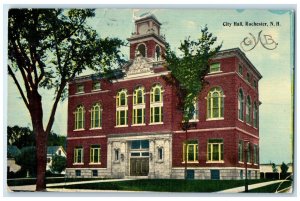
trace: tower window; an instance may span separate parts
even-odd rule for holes
[[[159,46],[156,46],[155,51],[155,60],[158,61],[161,59],[161,50]]]
[[[144,57],[146,56],[146,46],[144,44],[140,44],[140,46],[139,44],[137,49],[140,54]]]

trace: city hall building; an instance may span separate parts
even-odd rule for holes
[[[168,178],[183,179],[187,167],[187,177],[197,179],[243,179],[247,173],[248,178],[259,178],[259,102],[258,81],[263,77],[239,48],[220,51],[210,62],[210,71],[205,78],[208,83],[195,101],[195,112],[190,121],[192,125],[186,132],[182,130],[182,113],[178,108],[178,99],[175,86],[166,83],[164,77],[170,73],[165,67],[162,55],[165,50],[166,41],[160,32],[161,24],[154,15],[135,20],[135,31],[128,40],[130,44],[130,60],[124,68],[125,76],[116,80],[110,81],[99,79],[95,76],[80,76],[69,83],[68,115],[67,154],[67,168],[66,173],[68,177],[131,178]],[[247,172],[244,171],[247,164]]]

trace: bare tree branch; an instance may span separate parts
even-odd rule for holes
[[[51,110],[51,112],[47,126],[45,132],[48,133],[50,132],[54,122],[55,116],[56,111],[58,103],[61,97],[63,91],[65,87],[67,82],[64,80],[62,80],[61,85],[60,83],[59,89],[55,98],[55,100]]]
[[[17,79],[16,78],[16,77],[12,70],[10,66],[8,64],[8,71],[11,76],[13,79],[15,83],[16,84],[22,98],[27,108],[29,109],[29,106],[28,101],[25,96],[23,91]]]

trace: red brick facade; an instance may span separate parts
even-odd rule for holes
[[[211,61],[220,63],[220,71],[208,74],[205,78],[209,83],[199,95],[198,105],[199,111],[197,119],[192,128],[188,130],[187,136],[181,128],[182,115],[177,106],[178,102],[174,86],[167,85],[163,78],[168,72],[159,61],[153,68],[152,74],[124,78],[110,82],[101,79],[101,90],[93,91],[92,86],[93,81],[90,76],[80,77],[69,83],[68,126],[68,141],[67,146],[68,160],[67,164],[70,173],[74,169],[105,170],[105,177],[115,177],[131,176],[126,169],[130,166],[130,155],[128,155],[128,147],[124,149],[119,157],[123,157],[117,169],[118,174],[114,173],[113,152],[113,143],[119,143],[117,140],[113,141],[114,137],[121,138],[119,148],[126,144],[126,135],[130,140],[132,136],[146,138],[145,136],[156,136],[150,143],[149,176],[158,177],[177,178],[181,177],[179,173],[185,165],[183,161],[183,145],[186,139],[191,140],[196,140],[198,144],[198,161],[194,163],[188,163],[188,169],[196,168],[203,177],[195,173],[195,178],[207,178],[207,172],[200,173],[202,169],[208,170],[212,169],[225,170],[232,168],[235,173],[225,171],[222,178],[237,178],[237,171],[243,170],[245,164],[238,161],[238,145],[240,140],[250,140],[251,161],[247,166],[257,174],[259,170],[258,164],[254,164],[254,144],[259,147],[259,128],[253,128],[253,116],[254,100],[259,106],[258,81],[262,77],[240,49],[236,48],[222,51]],[[164,41],[157,33],[147,34],[139,33],[139,23],[144,23],[141,19],[137,24],[137,35],[130,38],[130,59],[135,60],[137,46],[143,42],[146,46],[146,58],[154,58],[156,45],[160,46],[162,53],[164,49]],[[150,125],[150,92],[153,85],[159,83],[163,89],[163,124]],[[212,120],[207,118],[207,97],[210,90],[215,87],[220,87],[224,95],[224,115],[222,119]],[[145,90],[145,126],[132,126],[133,96],[134,89],[138,86],[143,86]],[[150,162],[157,161],[153,157],[157,155],[155,151],[159,143],[155,144],[155,140],[160,138],[159,134],[170,134],[170,153],[165,148],[166,155],[171,165],[162,167],[171,169],[165,173],[159,172],[151,169],[166,162]],[[116,95],[120,89],[127,89],[128,111],[128,127],[116,127]],[[246,100],[247,95],[251,97],[251,125],[238,119],[238,92],[242,88]],[[223,139],[223,162],[208,162],[208,139]],[[91,129],[91,109],[94,103],[100,103],[102,107],[102,124],[101,129]],[[75,131],[75,110],[78,105],[84,106],[85,114],[84,129]],[[90,164],[90,146],[96,144],[100,145],[101,149],[100,164]],[[83,164],[74,164],[74,148],[79,145],[83,147]],[[160,24],[151,16],[143,20],[149,25],[150,21],[158,27],[158,34]],[[84,87],[84,93],[76,94],[76,88],[81,83]],[[240,66],[244,69],[241,76],[239,70]],[[125,170],[122,169],[122,161],[124,161]],[[247,72],[251,79],[247,82]],[[160,143],[167,143],[166,139]],[[255,79],[257,86],[253,85]],[[244,110],[244,117],[246,114],[246,109]],[[75,175],[69,173],[69,177]],[[154,151],[151,152],[152,146]]]

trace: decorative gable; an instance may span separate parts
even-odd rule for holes
[[[126,77],[137,77],[139,76],[152,74],[154,73],[152,68],[153,68],[152,62],[151,59],[143,57],[140,53],[137,53],[137,54],[131,65],[129,65],[127,70],[126,73]]]

